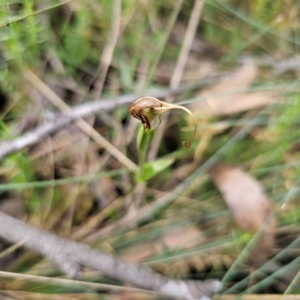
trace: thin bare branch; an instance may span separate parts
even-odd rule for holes
[[[140,264],[126,262],[114,256],[90,248],[87,244],[79,243],[60,237],[46,231],[38,229],[0,212],[0,237],[1,237],[13,243],[17,243],[22,240],[24,241],[24,246],[43,255],[58,265],[62,271],[72,278],[80,278],[82,274],[82,268],[87,267],[101,272],[107,276],[123,282],[127,282],[147,290],[153,290],[167,296],[178,297],[189,300],[202,299],[207,299],[215,293],[220,286],[220,282],[216,280],[209,280],[204,282],[191,280],[176,280],[165,277]]]
[[[93,128],[89,123],[82,119],[76,121],[77,126],[84,132],[91,137],[101,146],[104,148],[119,161],[130,170],[134,171],[138,171],[139,167],[130,160],[119,150],[108,141]],[[70,107],[59,97],[55,93],[35,74],[31,70],[27,70],[24,75],[31,84],[44,95],[46,96],[48,100],[62,111],[69,111]]]
[[[52,115],[52,120],[45,123],[19,137],[9,141],[4,141],[0,142],[0,160],[11,154],[33,145],[49,135],[68,125],[78,119],[103,111],[110,111],[121,106],[130,104],[138,98],[140,97],[135,94],[128,94],[112,99],[106,99],[89,102],[76,106],[75,106],[67,112],[57,115]],[[154,97],[162,99],[172,94],[177,94],[181,92],[189,90],[196,87],[195,85],[191,86],[189,85],[177,89],[173,91],[168,90],[154,91],[149,91],[148,94],[150,94]],[[219,81],[220,77],[213,77],[211,78],[207,78],[199,83],[198,83],[197,87],[203,86],[209,84]]]

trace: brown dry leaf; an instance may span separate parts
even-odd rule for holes
[[[269,252],[274,245],[274,239],[276,222],[272,215],[272,206],[264,192],[259,182],[254,178],[240,169],[236,167],[224,164],[218,164],[209,171],[215,184],[223,196],[225,201],[231,212],[234,219],[239,227],[243,230],[253,232],[260,230],[261,235],[260,235],[256,246],[251,250],[250,259],[251,263],[256,267],[263,263],[267,260]]]
[[[180,249],[189,248],[199,244],[199,243],[204,241],[205,238],[201,230],[195,226],[191,225],[192,226],[185,226],[177,227],[165,233],[162,240],[165,246],[169,249],[174,249],[178,248]]]
[[[150,257],[159,253],[163,250],[163,246],[162,243],[158,242],[144,242],[146,243],[136,245],[126,250],[122,253],[121,258],[127,261],[132,262],[140,262]]]
[[[217,84],[207,89],[201,91],[197,96],[205,97],[205,101],[199,101],[188,105],[188,108],[195,114],[206,115],[210,116],[223,115],[228,115],[264,106],[275,101],[276,97],[280,91],[260,91],[248,93],[244,92],[233,94],[236,92],[249,88],[256,78],[258,72],[257,67],[253,60],[249,59],[233,73]]]
[[[259,182],[251,176],[247,174],[239,168],[224,164],[218,164],[209,171],[215,184],[223,195],[224,199],[230,210],[238,226],[245,231],[256,231],[263,225],[264,221],[268,218],[272,211],[272,206],[268,199],[265,195]]]
[[[179,276],[183,276],[190,273],[190,267],[186,261],[184,260],[178,260],[172,264],[170,269],[174,275]]]
[[[127,250],[122,254],[122,258],[127,261],[136,262],[142,261],[167,249],[171,250],[182,249],[190,248],[204,241],[205,238],[201,230],[196,227],[191,225],[192,226],[185,226],[177,227],[167,231],[163,234],[162,238],[156,241],[135,245]]]

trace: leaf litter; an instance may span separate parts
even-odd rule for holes
[[[251,251],[249,258],[252,265],[258,267],[267,261],[270,253],[275,244],[276,220],[272,214],[273,208],[271,203],[263,191],[261,184],[254,178],[239,168],[231,165],[221,163],[216,165],[210,170],[210,174],[214,183],[222,195],[225,202],[228,207],[237,226],[244,231],[254,233],[261,230],[261,235],[259,240]]]

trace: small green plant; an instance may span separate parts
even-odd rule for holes
[[[145,162],[147,153],[149,148],[150,148],[153,137],[154,137],[157,126],[152,127],[152,123],[158,118],[160,124],[160,114],[161,114],[172,109],[180,109],[185,111],[192,117],[194,124],[194,130],[192,135],[188,141],[182,142],[182,145],[187,148],[191,148],[191,143],[196,134],[196,122],[194,117],[192,113],[185,107],[172,104],[164,102],[152,97],[145,97],[139,99],[132,104],[128,109],[132,116],[138,119],[143,123],[139,130],[137,138],[137,145],[139,160],[140,170],[137,175],[137,182],[144,182],[150,179],[170,166],[174,161],[174,159],[167,158],[163,158],[150,162]]]

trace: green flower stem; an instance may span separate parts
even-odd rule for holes
[[[139,164],[141,172],[143,171],[143,167],[145,163],[147,153],[149,149],[153,138],[155,134],[155,129],[144,129],[144,127],[142,125],[139,129],[138,135],[137,138],[137,146],[139,158]]]

